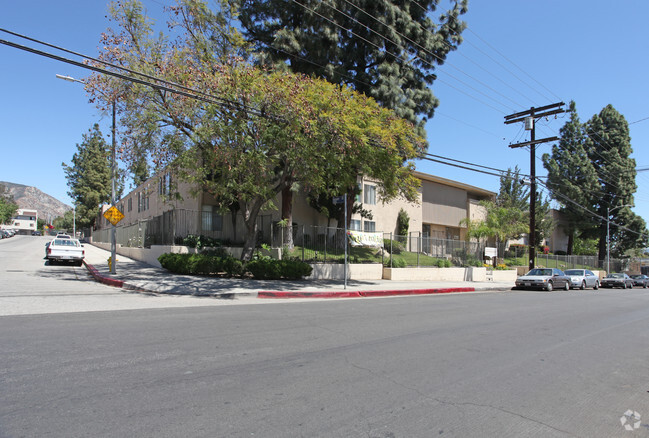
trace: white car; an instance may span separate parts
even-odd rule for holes
[[[564,271],[565,275],[571,278],[571,288],[578,288],[582,290],[592,287],[596,291],[599,287],[599,277],[591,271],[586,269],[570,269]]]

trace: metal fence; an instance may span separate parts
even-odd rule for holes
[[[161,215],[139,221],[131,224],[118,226],[116,234],[117,244],[128,247],[143,247],[147,248],[153,245],[164,245],[183,244],[185,238],[189,236],[202,236],[212,239],[225,246],[241,246],[245,238],[246,228],[242,215],[233,216],[229,215],[224,216],[214,213],[180,209],[176,209],[165,212]],[[257,244],[271,244],[273,229],[270,215],[260,215],[257,219]],[[93,241],[106,243],[110,242],[110,228],[92,231]]]

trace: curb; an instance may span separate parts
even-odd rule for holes
[[[86,267],[90,273],[95,279],[97,281],[104,284],[111,286],[122,288],[124,285],[124,281],[103,276],[99,272],[94,266],[89,264],[84,260],[83,262]]]
[[[462,292],[474,292],[477,290],[472,287],[457,287],[455,288],[414,289],[392,290],[349,291],[313,292],[301,292],[297,291],[293,292],[285,291],[258,291],[258,298],[274,298],[278,299],[291,298],[352,298],[371,297],[416,295],[433,294],[453,293]]]

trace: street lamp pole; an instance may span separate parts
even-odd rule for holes
[[[624,204],[626,205],[618,206],[611,210],[609,205],[607,208],[607,242],[606,240],[607,246],[607,274],[611,273],[610,272],[610,215],[611,211],[614,211],[621,208],[628,207],[633,207],[633,205],[628,204]]]
[[[111,206],[114,207],[116,203],[115,186],[115,180],[116,144],[116,103],[114,98],[112,101],[112,134],[111,157]],[[111,223],[111,254],[110,273],[115,275],[116,271],[116,223]]]
[[[115,187],[116,171],[116,99],[112,98],[112,129],[111,127],[112,134],[111,157],[111,206],[114,207],[116,203]],[[110,273],[115,275],[116,271],[116,225],[112,223],[111,234],[111,254]],[[78,82],[85,85],[84,81],[67,76],[56,74],[56,77],[60,79],[72,82]]]

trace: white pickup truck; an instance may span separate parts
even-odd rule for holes
[[[72,239],[68,237],[62,238],[58,237],[54,239],[47,245],[46,252],[46,257],[50,262],[59,261],[71,262],[80,266],[83,264],[83,260],[85,256],[85,252],[81,244],[78,239]]]

